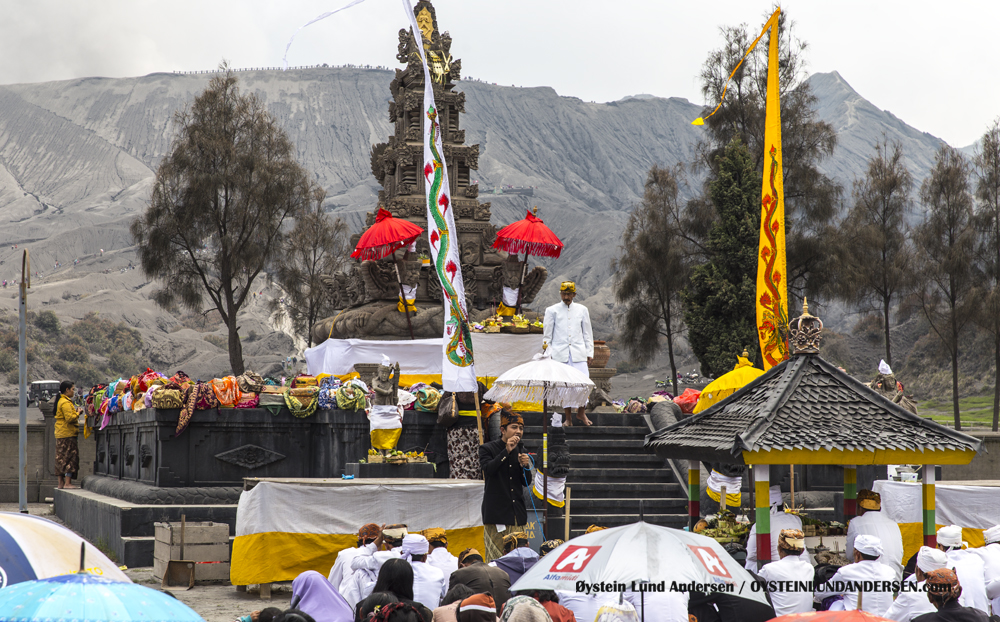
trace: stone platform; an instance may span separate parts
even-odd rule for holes
[[[153,566],[155,531],[154,524],[158,522],[180,522],[182,513],[188,521],[207,521],[229,524],[231,538],[235,533],[237,504],[231,500],[206,498],[215,503],[157,503],[157,488],[147,492],[147,503],[138,503],[99,493],[95,489],[107,490],[107,478],[91,476],[86,478],[82,489],[55,490],[54,497],[55,513],[65,524],[106,552],[110,551],[115,562],[131,567]]]
[[[365,456],[370,445],[369,422],[363,411],[319,410],[306,418],[296,418],[284,407],[275,416],[265,409],[222,409],[195,411],[187,430],[175,436],[179,410],[148,409],[115,414],[110,425],[94,433],[96,445],[95,474],[164,488],[183,487],[187,488],[241,486],[245,477],[292,477],[313,478],[336,477],[344,473],[345,464]],[[403,421],[403,432],[398,445],[399,449],[424,451],[430,442],[436,421],[436,414],[406,411]],[[447,468],[439,469],[437,477],[447,477]]]

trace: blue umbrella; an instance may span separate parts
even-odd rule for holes
[[[205,622],[196,612],[170,595],[133,583],[121,583],[87,573],[76,573],[46,579],[22,582],[0,590],[0,620],[15,622],[43,621],[50,622],[122,622],[138,621],[153,622]]]

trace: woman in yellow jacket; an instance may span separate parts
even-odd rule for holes
[[[56,401],[54,406],[56,449],[56,472],[58,476],[58,489],[79,488],[71,484],[71,480],[75,477],[79,468],[78,434],[79,430],[79,425],[78,421],[79,413],[72,401],[75,393],[75,384],[70,381],[62,381],[60,385],[60,394],[56,396]]]

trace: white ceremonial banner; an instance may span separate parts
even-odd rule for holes
[[[394,362],[400,362],[402,375],[440,375],[442,371],[442,338],[433,339],[377,341],[356,339],[329,339],[316,346],[305,351],[308,373],[313,376],[323,373],[341,376],[353,373],[355,363],[381,363],[383,353]],[[531,360],[533,355],[541,351],[543,335],[539,334],[517,335],[512,334],[472,333],[473,348],[479,354],[475,372],[481,377],[497,377],[508,370]]]
[[[436,527],[451,529],[469,528],[482,525],[481,507],[483,491],[482,482],[470,481],[466,483],[449,483],[421,485],[368,485],[363,483],[340,486],[314,486],[264,482],[241,494],[237,510],[236,537],[271,532],[325,534],[356,534],[360,526],[370,522],[385,523],[405,523],[413,531]]]
[[[937,483],[935,487],[935,522],[940,525],[957,525],[965,528],[986,529],[1000,523],[1000,487],[990,486],[974,486],[950,485]],[[889,518],[897,523],[923,523],[922,500],[922,485],[918,483],[877,480],[873,486],[873,491],[880,494],[882,511]]]
[[[467,312],[457,233],[451,202],[448,172],[443,150],[432,81],[423,46],[423,34],[417,24],[411,0],[402,0],[404,11],[410,24],[414,43],[422,63],[425,83],[423,96],[424,164],[423,172],[426,184],[427,216],[427,228],[432,260],[442,287],[445,318],[442,351],[442,385],[446,391],[475,391],[477,387],[476,373],[473,364],[473,346]]]
[[[290,39],[286,46],[285,53],[283,57],[283,71],[288,69],[287,55],[292,43],[301,30],[310,25],[333,15],[339,12],[352,7],[364,1],[365,0],[353,0],[346,5],[338,9],[324,13],[316,17],[297,29]]]

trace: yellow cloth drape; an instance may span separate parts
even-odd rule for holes
[[[401,435],[401,428],[393,429],[379,429],[371,430],[370,434],[373,448],[384,450],[391,450],[395,448]]]
[[[501,301],[497,309],[497,315],[502,316],[511,316],[515,315],[516,307],[510,307],[506,305]]]
[[[787,332],[788,328],[785,230],[779,86],[778,43],[779,33],[778,24],[780,7],[773,14],[765,26],[765,30],[770,29],[765,129],[765,149],[761,201],[761,221],[756,289],[756,322],[765,371],[788,358]]]
[[[406,300],[406,306],[405,308],[402,296],[398,296],[397,308],[398,312],[403,313],[408,310],[415,313],[417,312],[417,308],[415,305],[415,300]]]
[[[740,508],[742,499],[741,492],[732,493],[727,491],[726,497],[727,501],[727,507],[732,508]],[[709,497],[716,502],[721,502],[721,491],[719,492],[714,491],[710,488],[705,489]]]

